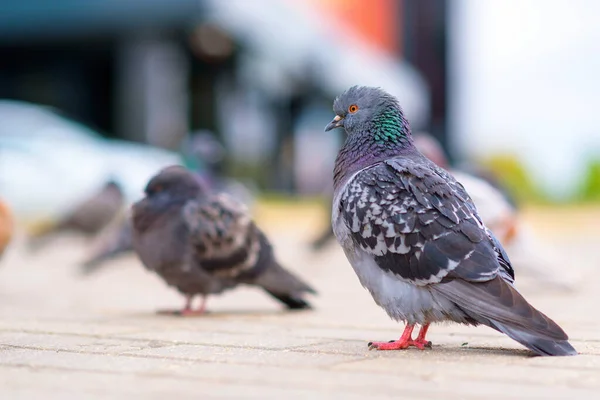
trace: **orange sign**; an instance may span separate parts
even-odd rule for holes
[[[401,50],[401,31],[400,20],[403,0],[310,0],[315,4],[325,9],[323,11],[343,22],[366,40],[384,50],[395,53]]]

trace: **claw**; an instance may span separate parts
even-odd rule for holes
[[[432,342],[424,339],[429,326],[428,324],[423,326],[417,338],[413,340],[411,336],[414,326],[415,325],[407,325],[400,339],[396,340],[391,340],[387,342],[368,342],[368,350],[395,350],[406,349],[412,346],[422,350],[426,348],[432,348]]]

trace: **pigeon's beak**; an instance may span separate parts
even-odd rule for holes
[[[335,128],[341,127],[345,126],[343,124],[343,117],[336,115],[332,121],[325,127],[325,132],[329,131]]]

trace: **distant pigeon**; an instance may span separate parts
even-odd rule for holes
[[[184,153],[188,166],[191,166],[200,180],[209,187],[211,191],[228,193],[251,208],[255,200],[255,194],[253,188],[244,183],[226,176],[226,159],[227,153],[226,149],[213,132],[203,129],[191,133],[184,141],[183,153]]]
[[[198,181],[212,192],[224,192],[239,200],[249,207],[255,202],[254,192],[244,184],[234,179],[227,178],[223,173],[226,151],[224,147],[210,131],[203,130],[194,133],[183,142],[182,151],[186,156],[189,165],[193,166],[194,174]],[[129,217],[122,217],[115,226],[110,226],[94,240],[92,253],[81,263],[81,272],[86,275],[96,272],[108,262],[119,256],[134,252],[131,234],[131,222]]]
[[[206,295],[217,294],[242,284],[258,286],[291,309],[301,309],[311,307],[304,298],[305,293],[316,293],[311,287],[285,269],[277,262],[268,239],[252,220],[245,206],[227,194],[210,194],[191,173],[178,165],[163,169],[151,179],[145,190],[146,197],[134,205],[132,210],[133,232],[133,241],[136,252],[147,269],[155,272],[187,298],[186,306],[179,313],[186,315],[201,314],[205,311]],[[197,295],[202,297],[200,309],[192,309],[192,299]]]
[[[396,98],[381,89],[355,86],[349,89],[334,101],[335,119],[324,129],[345,128],[347,138],[336,159],[334,170],[333,230],[361,283],[392,319],[406,321],[406,327],[400,339],[389,342],[371,342],[368,347],[382,350],[403,349],[412,346],[423,349],[432,345],[425,337],[431,323],[449,321],[471,325],[483,324],[505,334],[540,355],[576,355],[576,350],[569,344],[567,334],[553,321],[530,305],[514,286],[514,272],[508,257],[497,239],[483,224],[471,199],[463,187],[447,172],[425,157],[415,148],[408,123]],[[413,339],[412,334],[415,324],[422,325],[418,336]]]
[[[14,229],[14,224],[12,214],[10,210],[6,204],[0,199],[0,258],[1,258],[6,248],[10,242],[12,238]]]
[[[124,195],[119,185],[115,182],[111,180],[106,183],[99,192],[95,193],[78,205],[62,219],[48,229],[32,234],[29,240],[29,245],[32,250],[36,250],[48,240],[52,236],[58,233],[69,231],[79,232],[87,236],[91,236],[99,232],[110,223],[121,210],[124,203]]]
[[[107,262],[119,256],[126,254],[133,253],[132,225],[130,215],[123,215],[114,223],[110,225],[94,239],[91,253],[88,257],[81,265],[81,272],[85,275],[91,274],[100,268]]]

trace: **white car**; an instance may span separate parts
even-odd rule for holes
[[[112,178],[120,184],[129,203],[141,198],[143,189],[149,178],[164,166],[176,164],[183,165],[183,159],[177,153],[138,143],[107,139],[91,129],[61,116],[46,107],[18,101],[0,100],[0,196],[11,206],[17,219],[21,221],[33,221],[39,219],[55,219],[67,212],[72,206],[101,188],[107,180]]]

